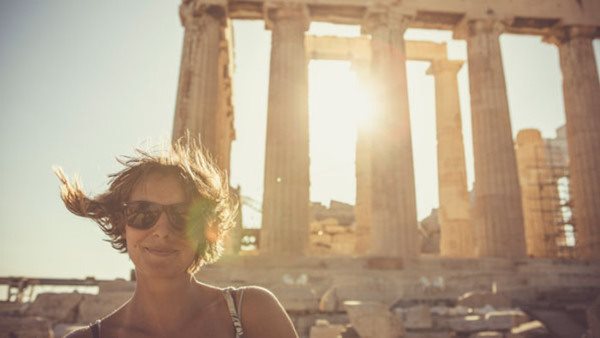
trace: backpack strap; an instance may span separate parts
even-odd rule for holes
[[[234,295],[236,290],[232,287],[227,287],[229,288],[224,289],[224,295],[235,330],[236,334],[236,338],[242,338],[244,334],[240,317],[238,308],[239,310],[241,307],[241,297],[242,293],[240,291],[240,297],[238,301],[238,307],[236,308],[233,295]]]
[[[101,321],[99,318],[97,321],[92,324],[89,325],[92,335],[93,338],[100,338],[100,325]]]

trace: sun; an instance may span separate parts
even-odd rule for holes
[[[311,179],[311,200],[327,203],[332,199],[354,204],[355,200],[355,149],[358,131],[364,132],[369,130],[369,122],[373,112],[373,102],[371,98],[370,91],[352,66],[351,62],[337,61],[322,61],[312,60],[309,65],[309,92]]]

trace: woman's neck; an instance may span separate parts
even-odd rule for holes
[[[158,278],[143,276],[138,276],[134,294],[128,305],[127,313],[131,316],[130,318],[143,327],[151,329],[152,332],[161,332],[166,333],[173,332],[181,328],[195,312],[193,307],[197,304],[198,298],[198,293],[197,282],[187,274],[180,277],[168,278]]]

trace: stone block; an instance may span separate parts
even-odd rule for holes
[[[586,331],[585,323],[578,320],[564,309],[560,309],[547,307],[543,309],[539,308],[530,308],[529,311],[533,317],[542,322],[553,335],[561,337],[582,337]]]
[[[547,329],[541,322],[536,320],[521,324],[513,329],[508,333],[507,333],[505,338],[525,338],[546,337],[550,334]],[[596,338],[595,336],[591,336],[592,338]]]
[[[374,270],[400,270],[404,268],[404,263],[402,258],[388,257],[372,257],[367,259],[367,269]]]
[[[321,319],[316,321],[315,325],[311,327],[309,338],[336,338],[340,337],[342,333],[346,330],[345,326],[340,324],[331,324],[326,320]]]
[[[428,331],[424,332],[406,332],[404,336],[401,338],[454,338],[454,336],[452,332],[446,331]]]
[[[324,230],[326,233],[335,234],[340,234],[347,233],[349,228],[345,226],[343,226],[336,224],[325,224],[324,229]]]
[[[4,316],[0,316],[0,338],[11,338],[15,337],[22,338],[53,338],[54,336],[51,327],[50,321],[44,318],[38,317],[24,317]]]
[[[487,329],[487,324],[484,318],[478,315],[471,315],[467,316],[454,318],[451,318],[448,322],[450,327],[453,331],[465,333],[471,332],[482,331]]]
[[[453,319],[453,317],[443,316],[434,315],[432,316],[433,322],[433,326],[435,329],[442,330],[449,330],[450,326],[449,322]]]
[[[319,302],[319,311],[324,312],[334,312],[338,310],[338,299],[336,293],[336,289],[334,288],[330,288],[324,293]]]
[[[128,292],[132,294],[135,289],[135,282],[127,281],[123,279],[116,279],[112,281],[102,281],[98,282],[99,289],[98,293],[101,294],[109,292]]]
[[[13,302],[1,301],[0,304],[0,315],[17,315],[25,311],[27,305],[21,303]]]
[[[471,333],[473,334],[469,335],[469,338],[504,338],[504,334],[502,332],[494,331],[480,331],[482,332]]]
[[[469,308],[461,305],[460,305],[448,309],[447,315],[452,316],[465,316],[470,314]]]
[[[339,224],[338,220],[336,218],[332,217],[328,217],[319,221],[324,228],[331,226],[338,226]]]
[[[311,234],[310,237],[311,243],[316,244],[325,244],[326,246],[330,246],[333,240],[333,236],[329,234],[325,233],[314,233],[316,234]]]
[[[37,316],[46,318],[50,320],[52,324],[59,323],[71,323],[75,322],[77,313],[77,307],[83,298],[82,294],[74,292],[75,293],[45,293],[39,294],[31,305],[29,306],[25,312],[25,316]]]
[[[487,305],[491,306],[495,309],[506,309],[511,308],[511,300],[507,297],[499,293],[488,292],[480,291],[473,291],[464,294],[458,298],[457,305],[461,305],[470,308],[481,308]]]
[[[441,305],[437,305],[430,308],[431,315],[432,314],[441,316],[445,316],[448,315],[449,309],[449,307]]]
[[[482,315],[484,316],[489,313],[496,311],[496,309],[490,305],[485,305],[484,307],[478,308],[474,308],[473,310],[473,314]]]
[[[529,319],[526,314],[519,310],[507,310],[503,311],[496,311],[490,312],[485,315],[485,319],[487,323],[487,329],[492,331],[497,330],[497,331],[510,330],[514,327],[516,327],[523,323],[527,323]]]
[[[359,281],[353,282],[349,281],[345,283],[337,283],[325,291],[320,301],[320,308],[324,311],[344,311],[343,302],[348,300],[367,301],[375,301],[384,303],[390,306],[394,303],[389,300],[394,300],[402,297],[403,292],[396,287],[393,283],[383,280],[372,280],[370,281]]]
[[[318,311],[319,305],[319,298],[314,289],[307,285],[288,285],[280,284],[270,288],[271,290],[277,297],[283,306],[285,310],[289,311],[308,312],[314,312]]]
[[[131,292],[109,292],[96,295],[85,295],[79,307],[79,312],[78,317],[72,322],[85,324],[94,322],[98,319],[102,318],[121,306],[131,298],[132,294]]]
[[[418,305],[405,309],[403,314],[404,324],[405,328],[410,329],[425,329],[432,328],[433,324],[430,307],[426,305]]]
[[[310,233],[318,233],[321,229],[322,231],[323,227],[320,222],[317,221],[313,221],[312,223],[311,221],[309,225]]]
[[[356,241],[356,237],[352,234],[348,233],[338,234],[334,235],[331,243],[332,253],[338,254],[342,254],[351,255],[354,251]]]
[[[350,325],[348,325],[347,327],[346,325],[346,330],[341,334],[341,338],[361,338],[355,329]]]
[[[392,314],[386,304],[378,302],[345,301],[344,305],[353,328],[355,329],[362,338],[384,338],[401,337],[404,333],[404,328],[400,317]]]
[[[600,296],[595,299],[593,304],[586,310],[586,317],[589,330],[591,337],[596,338],[600,338]]]
[[[311,327],[314,326],[317,320],[324,319],[331,324],[337,324],[346,326],[349,323],[347,313],[333,313],[329,314],[319,313],[290,313],[290,317],[295,328],[297,332],[300,337],[309,337]]]

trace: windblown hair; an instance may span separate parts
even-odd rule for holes
[[[109,176],[109,187],[106,192],[92,198],[88,197],[76,178],[71,184],[61,168],[56,168],[55,172],[61,182],[61,197],[68,210],[76,215],[94,220],[108,237],[112,247],[123,253],[128,251],[124,232],[126,224],[121,205],[128,201],[135,186],[151,174],[175,175],[185,192],[186,200],[191,203],[192,207],[200,205],[203,215],[202,220],[204,231],[196,231],[200,243],[193,261],[187,272],[193,274],[203,265],[215,262],[221,256],[224,233],[235,225],[238,211],[238,200],[231,194],[227,177],[218,167],[202,146],[187,136],[157,154],[137,149],[134,156],[121,157],[116,160],[126,168]]]

